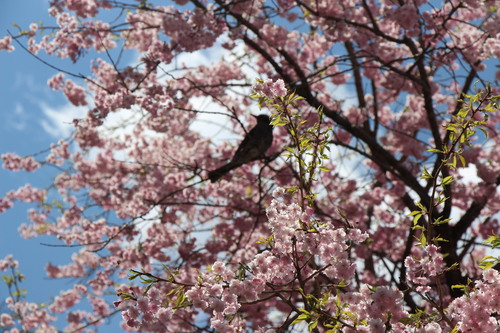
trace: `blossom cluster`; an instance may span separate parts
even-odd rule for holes
[[[6,153],[1,156],[3,163],[3,168],[9,170],[14,171],[18,171],[23,170],[28,172],[32,172],[40,167],[40,163],[35,160],[32,156],[22,157],[14,153]]]
[[[442,274],[444,270],[444,261],[438,247],[431,244],[422,249],[422,255],[417,258],[413,256],[408,256],[405,261],[405,265],[408,269],[407,274],[407,279],[411,282],[417,285],[428,285],[433,282],[432,279]]]
[[[474,331],[489,332],[497,332],[500,325],[500,320],[494,315],[500,307],[500,273],[494,269],[488,269],[483,271],[481,280],[475,282],[475,287],[470,293],[454,300],[450,305],[447,312],[457,324],[456,328],[461,332],[470,332]]]
[[[258,83],[253,86],[253,90],[258,93],[262,94],[268,97],[283,97],[287,94],[287,90],[285,86],[284,81],[280,79],[275,81],[274,81],[270,79],[267,79],[263,81]]]
[[[174,311],[170,308],[162,304],[163,297],[157,288],[153,287],[144,295],[139,297],[136,301],[136,305],[130,307],[122,312],[122,316],[126,325],[126,327],[138,330],[153,330],[167,327],[169,322],[172,317]]]

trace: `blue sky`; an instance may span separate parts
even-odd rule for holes
[[[54,92],[47,85],[47,80],[58,72],[44,64],[15,44],[15,52],[0,51],[0,155],[9,152],[14,152],[22,156],[36,154],[49,148],[50,144],[68,136],[71,130],[71,120],[81,116],[86,108],[77,108],[69,104],[61,92]],[[20,264],[19,269],[27,278],[20,287],[27,289],[27,302],[47,303],[61,291],[72,287],[74,280],[53,280],[48,278],[45,272],[45,266],[49,261],[54,265],[68,264],[72,253],[77,252],[80,248],[49,247],[41,243],[58,244],[52,237],[40,237],[26,240],[19,236],[18,229],[21,224],[27,222],[27,210],[32,205],[15,203],[14,207],[0,215],[0,259],[11,253]],[[0,38],[8,34],[7,29],[15,36],[18,31],[13,22],[26,30],[30,23],[42,21],[46,25],[53,25],[53,18],[47,14],[49,0],[32,0],[26,1],[0,0]],[[50,168],[42,168],[33,173],[6,171],[0,167],[0,196],[4,196],[8,191],[17,189],[27,183],[43,188],[49,185],[58,171]],[[42,51],[39,56],[53,65],[69,72],[89,74],[88,62],[96,57],[95,53],[90,52],[76,65],[67,60],[47,56]],[[203,51],[179,57],[178,64],[188,60],[190,64],[208,63],[210,58],[220,58],[220,53],[215,57]],[[7,311],[4,301],[8,295],[6,285],[0,279],[0,313]],[[111,326],[103,327],[102,332],[122,332],[118,325],[121,318],[119,314],[113,318]],[[211,109],[206,100],[200,98],[195,104],[204,109]],[[133,57],[129,56],[123,61],[133,61]],[[110,301],[117,300],[110,296]],[[44,153],[37,158],[43,158]],[[60,323],[59,328],[65,327]],[[83,85],[81,81],[74,81]]]
[[[17,50],[13,52],[0,51],[0,154],[14,152],[22,156],[35,154],[48,148],[51,143],[68,136],[71,127],[69,123],[72,119],[81,115],[83,111],[68,104],[62,93],[52,91],[47,85],[47,80],[58,72],[44,64],[13,43]],[[13,208],[0,215],[0,259],[11,253],[20,263],[19,270],[25,275],[26,281],[20,286],[28,291],[27,300],[33,302],[46,303],[61,290],[72,288],[73,280],[51,280],[46,276],[45,266],[49,261],[56,265],[68,263],[75,248],[50,247],[40,243],[57,244],[53,238],[45,237],[26,240],[20,237],[17,230],[21,224],[27,222],[27,210],[31,205],[16,203]],[[49,0],[35,0],[25,1],[3,0],[0,3],[0,39],[7,34],[7,30],[16,35],[18,31],[13,22],[25,29],[33,22],[43,21],[47,25],[53,24],[53,19],[47,14]],[[51,180],[57,173],[56,169],[42,168],[33,174],[24,172],[10,172],[0,168],[0,196],[27,183],[40,187],[44,187],[50,184]],[[46,56],[42,51],[41,56],[56,66],[75,72],[88,73],[88,61],[75,65],[68,61]],[[8,294],[4,283],[0,280],[0,313],[7,310],[4,301]],[[112,326],[105,328],[106,332],[121,331],[116,324],[119,314]]]
[[[16,46],[16,51],[9,53],[0,51],[0,131],[0,155],[9,152],[15,152],[22,156],[36,153],[45,149],[58,139],[43,126],[51,121],[44,112],[43,105],[62,106],[67,105],[62,94],[51,91],[46,83],[48,78],[55,74],[55,71],[42,64],[26,52]],[[39,281],[45,277],[43,270],[47,258],[53,258],[59,262],[65,250],[40,246],[40,239],[26,240],[20,238],[17,232],[18,226],[27,219],[26,209],[28,205],[16,203],[14,208],[0,215],[0,259],[11,252],[21,263],[20,270],[28,277],[25,285],[29,290],[29,298],[38,301],[46,301],[51,292],[46,288],[40,288]],[[49,20],[47,13],[48,1],[30,1],[29,7],[25,1],[1,1],[0,6],[0,36],[6,35],[8,29],[15,35],[17,30],[11,23],[15,23],[25,28],[32,22],[40,19]],[[47,170],[34,174],[22,172],[10,172],[0,168],[0,195],[4,195],[10,190],[15,189],[27,183],[40,186],[47,185],[49,178],[54,176],[55,171]],[[0,299],[6,297],[3,285],[0,289]],[[30,288],[31,283],[38,288]]]

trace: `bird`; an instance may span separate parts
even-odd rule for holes
[[[257,124],[249,131],[228,163],[208,173],[208,178],[213,184],[227,173],[232,170],[250,162],[257,160],[265,156],[266,152],[272,144],[273,140],[273,127],[270,123],[270,117],[264,114],[256,115],[251,115],[257,119]]]

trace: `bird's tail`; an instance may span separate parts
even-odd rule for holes
[[[230,162],[230,163],[227,164],[222,166],[215,170],[209,172],[208,175],[208,179],[213,183],[220,179],[222,177],[227,173],[233,169],[239,166],[239,165]]]

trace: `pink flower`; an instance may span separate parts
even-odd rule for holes
[[[13,260],[13,256],[10,254],[5,257],[5,258],[0,260],[0,271],[5,271],[9,268],[17,268],[18,266],[18,262],[17,260]]]
[[[9,200],[4,198],[0,198],[0,213],[6,212],[5,211],[13,206],[12,202]]]
[[[15,323],[10,315],[5,313],[2,313],[0,316],[0,325],[6,327],[10,326],[14,326],[15,324]]]
[[[253,90],[258,93],[260,93],[267,96],[268,97],[283,97],[287,94],[287,90],[285,86],[285,84],[283,80],[279,79],[275,82],[270,79],[267,79],[263,81],[258,83],[253,86]]]
[[[34,171],[40,167],[40,164],[31,156],[22,157],[14,153],[6,153],[1,156],[3,163],[3,167],[8,170],[15,171],[24,170],[30,172]]]
[[[444,260],[439,252],[439,248],[434,245],[429,245],[424,248],[424,253],[422,257],[418,258],[414,258],[410,256],[406,258],[405,265],[408,269],[407,274],[408,280],[418,285],[425,285],[431,283],[431,278],[443,273],[444,264]]]
[[[157,317],[159,321],[165,324],[171,319],[174,313],[174,311],[170,308],[161,307],[156,314]]]
[[[16,49],[11,45],[12,39],[12,37],[11,36],[7,36],[1,39],[0,40],[0,50],[6,50],[10,52],[14,51]]]

